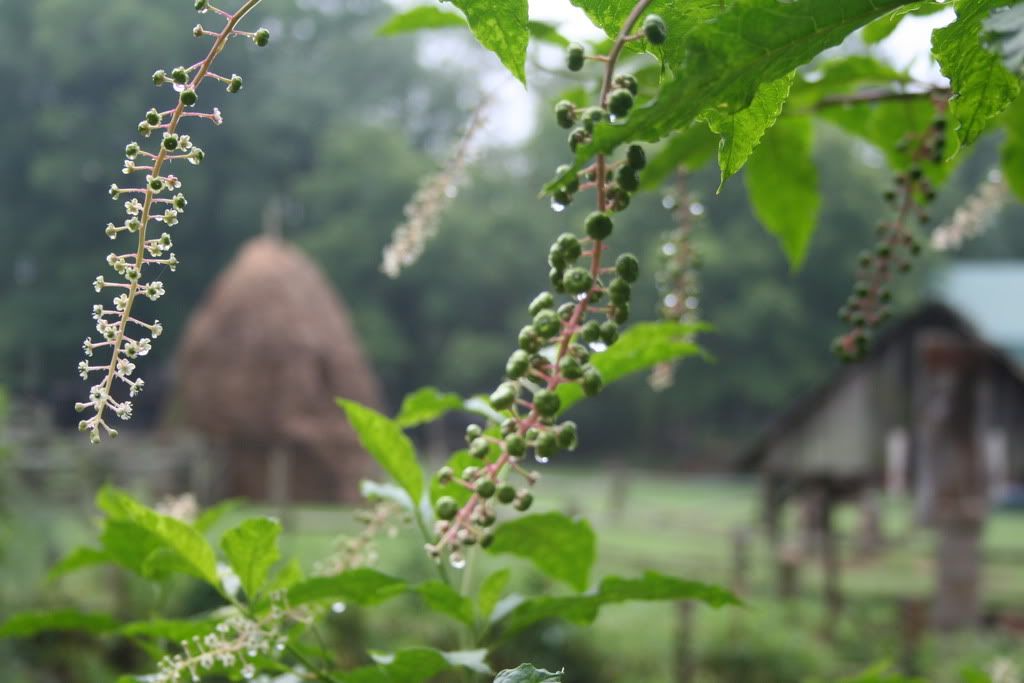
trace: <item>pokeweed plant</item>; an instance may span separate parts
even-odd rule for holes
[[[637,578],[606,577],[592,585],[597,538],[587,522],[554,512],[534,513],[499,521],[504,505],[527,513],[539,474],[526,464],[575,447],[580,435],[563,413],[580,399],[623,376],[701,352],[692,339],[699,326],[671,320],[619,328],[630,316],[631,287],[640,275],[639,259],[625,252],[612,259],[610,238],[623,242],[625,222],[620,217],[637,191],[655,186],[679,165],[694,170],[716,152],[723,182],[742,169],[753,211],[796,267],[805,259],[820,202],[812,157],[814,125],[827,121],[880,148],[895,170],[894,218],[883,223],[879,245],[862,260],[863,275],[842,315],[855,328],[836,345],[845,356],[862,352],[869,328],[884,319],[889,276],[919,247],[909,225],[959,158],[958,149],[1006,123],[1002,171],[1012,189],[1024,189],[1019,102],[1018,23],[1001,0],[955,0],[956,19],[933,34],[932,52],[951,85],[941,87],[914,82],[907,74],[864,56],[818,57],[860,28],[866,41],[885,37],[906,15],[933,11],[938,3],[925,0],[738,0],[698,3],[621,0],[573,0],[612,40],[592,47],[563,40],[552,27],[529,22],[527,0],[453,0],[461,15],[425,5],[393,18],[384,32],[466,26],[523,82],[529,39],[564,43],[568,71],[598,70],[592,104],[565,97],[554,106],[555,120],[568,130],[569,159],[545,188],[558,211],[591,190],[596,201],[580,230],[559,235],[549,249],[550,287],[533,298],[501,383],[488,397],[465,400],[429,387],[407,396],[395,418],[350,401],[338,401],[367,451],[395,481],[362,483],[366,497],[389,503],[366,515],[366,530],[315,565],[311,576],[279,550],[280,523],[270,518],[249,518],[222,535],[219,553],[206,537],[221,507],[188,521],[148,508],[121,491],[105,487],[96,499],[103,516],[98,547],[78,548],[53,570],[52,577],[109,562],[161,585],[180,575],[207,584],[222,598],[221,607],[191,617],[122,623],[109,615],[68,610],[17,614],[0,627],[0,636],[15,637],[62,629],[129,639],[156,657],[151,672],[124,681],[196,681],[209,674],[245,678],[282,675],[284,680],[420,682],[459,668],[470,678],[490,676],[489,649],[545,619],[559,618],[586,625],[608,604],[632,600],[695,600],[719,607],[737,600],[721,588],[649,572]],[[155,82],[173,84],[179,99],[173,110],[148,112],[139,131],[162,136],[157,152],[130,143],[125,171],[147,175],[144,187],[111,189],[116,198],[130,195],[126,224],[107,227],[110,235],[137,234],[137,251],[110,259],[123,282],[96,284],[124,289],[112,308],[95,311],[103,342],[86,341],[87,352],[110,346],[110,365],[82,367],[103,377],[82,407],[94,412],[82,425],[94,440],[110,429],[103,414],[130,415],[130,403],[113,399],[115,378],[137,391],[132,362],[149,349],[149,338],[128,335],[132,325],[157,335],[158,323],[143,323],[131,314],[138,295],[158,298],[163,285],[141,278],[146,265],[172,266],[163,241],[146,233],[151,221],[172,225],[185,202],[164,164],[203,157],[177,127],[187,116],[219,121],[219,112],[193,113],[198,87],[209,76],[238,91],[242,79],[217,76],[209,69],[229,38],[239,34],[266,45],[268,32],[243,33],[236,25],[259,1],[249,0],[232,14],[196,0],[196,9],[221,15],[227,22],[219,32],[196,26],[194,34],[215,40],[207,58],[192,67],[156,72]],[[345,670],[309,633],[318,622],[350,605],[369,607],[408,594],[464,627],[463,649],[449,652],[427,647],[369,652],[365,666]],[[415,522],[438,579],[413,582],[375,570],[373,543],[395,509]],[[467,429],[467,446],[428,479],[406,431],[453,410],[466,410],[484,418]],[[500,569],[476,582],[470,561],[474,553],[520,556],[567,588],[553,595],[509,595],[510,569]],[[504,683],[560,680],[561,675],[525,664],[496,675]]]

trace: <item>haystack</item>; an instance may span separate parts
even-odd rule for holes
[[[207,437],[224,460],[220,468],[224,494],[259,500],[324,501],[354,498],[359,479],[372,466],[334,400],[337,395],[380,408],[381,391],[350,322],[348,310],[312,261],[298,250],[273,237],[263,236],[250,240],[212,286],[187,325],[177,358],[178,396],[184,419]]]

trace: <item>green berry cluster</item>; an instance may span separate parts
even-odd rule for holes
[[[908,169],[894,176],[892,186],[882,194],[894,213],[893,219],[880,222],[876,228],[877,238],[873,248],[859,253],[857,276],[852,293],[838,312],[839,318],[851,328],[832,342],[832,350],[840,359],[849,361],[861,359],[869,347],[873,330],[890,318],[892,296],[890,284],[895,273],[907,273],[922,248],[922,241],[913,229],[912,218],[924,225],[931,220],[926,208],[936,197],[935,191],[925,176],[923,163],[942,163],[945,146],[946,120],[938,117],[924,132],[901,142],[901,148],[909,154],[911,164]]]

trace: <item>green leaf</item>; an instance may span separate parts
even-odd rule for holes
[[[414,647],[391,653],[370,652],[375,664],[335,675],[334,678],[344,683],[423,683],[446,671],[459,667],[464,667],[479,673],[491,673],[490,668],[485,664],[486,650],[479,650],[444,652],[424,647]]]
[[[432,611],[448,615],[468,625],[472,625],[474,618],[472,603],[447,584],[439,581],[431,581],[419,585],[414,589],[424,600]]]
[[[506,568],[498,570],[489,575],[482,583],[477,594],[477,605],[480,616],[484,619],[489,618],[495,606],[501,598],[507,586],[510,576],[510,570]]]
[[[891,88],[902,86],[912,80],[906,72],[895,69],[890,65],[865,55],[850,55],[821,63],[814,71],[801,75],[792,86],[787,107],[791,113],[794,108],[799,110],[827,104],[827,97],[847,94],[868,86]]]
[[[988,0],[960,0],[956,5],[957,19],[948,26],[935,30],[932,35],[932,51],[944,76],[949,77],[954,95],[950,101],[950,112],[957,121],[956,130],[963,145],[971,144],[987,129],[991,120],[1003,111],[1020,92],[1019,78],[1005,68],[999,56],[988,51],[981,44],[982,22],[993,7],[1007,3]]]
[[[152,576],[162,571],[177,570],[202,579],[219,590],[220,584],[216,569],[216,558],[213,549],[199,531],[182,521],[159,514],[117,489],[108,486],[101,489],[97,496],[97,506],[107,514],[108,519],[101,538],[110,557],[145,576]],[[148,563],[159,552],[164,562],[157,566]]]
[[[453,12],[449,12],[432,5],[416,6],[408,11],[395,14],[377,30],[377,35],[388,36],[428,29],[436,29],[458,27],[466,27],[467,23],[464,17]]]
[[[525,84],[526,80],[525,67],[526,51],[529,40],[528,11],[528,0],[447,0],[463,11],[474,35],[483,46],[496,54],[504,66],[519,80]]]
[[[740,170],[760,142],[765,132],[774,124],[781,113],[795,76],[795,72],[791,72],[782,78],[762,84],[757,90],[749,106],[734,113],[714,109],[705,112],[703,116],[711,130],[721,136],[718,151],[718,157],[721,174],[719,191],[726,180]]]
[[[911,14],[923,16],[938,12],[950,6],[934,0],[921,0],[912,5],[900,8],[883,16],[864,27],[862,37],[865,43],[872,44],[880,42],[892,33],[906,15]]]
[[[416,458],[415,450],[412,443],[402,430],[398,423],[371,409],[353,401],[338,398],[337,402],[345,411],[350,423],[357,433],[361,444],[409,495],[412,501],[419,501],[423,493],[424,477],[422,470]]]
[[[117,630],[119,634],[130,637],[142,637],[167,640],[176,643],[188,640],[195,636],[201,636],[214,630],[219,620],[214,619],[149,619],[144,621],[132,622],[120,626]]]
[[[538,41],[547,43],[561,47],[565,47],[569,45],[569,40],[560,34],[555,26],[544,22],[531,20],[528,23],[529,32],[531,37]]]
[[[60,610],[56,611],[39,611],[18,613],[11,616],[0,626],[0,638],[29,638],[45,632],[64,631],[91,633],[103,633],[115,629],[118,622],[113,616],[106,614],[91,614],[79,612],[75,610]]]
[[[809,61],[825,49],[838,44],[857,28],[891,10],[909,4],[908,0],[800,0],[782,3],[776,0],[736,0],[715,19],[675,32],[669,25],[669,39],[666,45],[666,61],[676,77],[664,85],[655,100],[647,106],[635,108],[623,124],[603,123],[596,128],[593,142],[578,149],[572,171],[577,171],[596,153],[610,151],[623,142],[636,139],[657,140],[674,130],[688,127],[698,115],[709,109],[735,112],[749,105],[762,83],[776,80]],[[544,188],[549,193],[562,182],[560,177]]]
[[[670,577],[654,572],[648,572],[638,579],[624,579],[617,577],[606,577],[596,591],[574,596],[543,596],[522,601],[503,614],[495,613],[491,623],[500,626],[502,637],[507,637],[543,620],[557,618],[579,624],[593,623],[603,605],[632,601],[695,600],[715,608],[741,604],[729,591],[712,585]]]
[[[360,480],[360,494],[366,499],[371,501],[376,500],[388,500],[396,503],[401,507],[409,512],[413,512],[415,507],[407,492],[400,487],[392,483],[381,483],[370,480]]]
[[[249,519],[225,533],[221,543],[229,563],[239,578],[246,595],[251,600],[255,598],[263,588],[270,567],[281,558],[277,542],[281,531],[280,522],[266,518]]]
[[[48,580],[53,580],[81,569],[111,562],[111,558],[106,552],[88,547],[81,547],[76,549],[60,561],[48,573]]]
[[[451,411],[462,409],[463,399],[455,393],[443,393],[433,387],[424,387],[406,396],[403,400],[398,414],[394,420],[404,429],[434,421]]]
[[[697,123],[671,135],[662,147],[649,156],[648,164],[641,175],[641,191],[657,189],[672,173],[681,167],[689,171],[695,170],[704,164],[717,150],[718,140],[704,123]]]
[[[243,501],[237,498],[222,501],[202,511],[192,526],[204,533],[210,530],[221,518],[237,509],[241,506]]]
[[[983,26],[989,48],[1000,55],[1007,69],[1019,75],[1024,75],[1024,4],[1018,4],[1011,7],[994,10],[988,18],[984,20]]]
[[[280,567],[267,587],[267,591],[270,592],[286,590],[303,580],[304,574],[298,559],[292,558]]]
[[[812,124],[808,117],[789,117],[780,121],[770,130],[750,161],[745,176],[746,185],[754,213],[765,228],[778,239],[793,269],[799,268],[805,258],[815,227],[821,201],[816,170],[812,156]]]
[[[658,363],[696,355],[705,355],[701,348],[690,340],[696,332],[708,329],[705,324],[662,321],[635,324],[624,332],[616,343],[606,350],[591,356],[591,362],[600,373],[606,385],[632,373],[648,369]],[[583,397],[583,392],[577,383],[561,384],[557,390],[564,412]]]
[[[1001,151],[1001,168],[1009,186],[1020,198],[1024,200],[1024,98],[1018,98],[1010,108],[1005,117],[1006,138]]]
[[[658,14],[664,21],[668,30],[668,41],[657,49],[665,55],[666,62],[675,61],[679,56],[679,52],[676,48],[680,38],[693,27],[712,19],[722,12],[723,0],[686,0],[682,2],[671,2],[659,0],[650,5],[649,11]],[[616,37],[621,29],[623,24],[636,4],[635,0],[570,0],[572,4],[583,10],[593,22],[611,38]]]
[[[514,669],[507,669],[500,672],[494,680],[494,683],[561,683],[563,672],[552,672],[542,669],[537,669],[531,664],[522,664]]]
[[[398,595],[406,590],[407,584],[401,580],[367,568],[358,568],[330,577],[315,577],[295,584],[288,591],[289,604],[296,605],[317,601],[340,601],[363,605],[379,604]]]
[[[573,520],[561,513],[553,512],[544,514],[527,515],[505,523],[497,528],[488,552],[498,554],[507,553],[523,557],[531,561],[548,576],[564,581],[579,591],[585,590],[589,581],[589,574],[595,559],[595,534],[586,520]]]

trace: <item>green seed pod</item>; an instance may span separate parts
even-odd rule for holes
[[[198,100],[197,94],[193,88],[184,89],[180,94],[180,101],[186,106],[190,107],[195,105]]]
[[[632,167],[627,165],[619,168],[616,175],[616,179],[619,187],[628,192],[635,192],[639,187],[639,177],[636,170]]]
[[[507,361],[505,370],[507,376],[511,379],[518,379],[526,375],[529,368],[529,356],[526,351],[519,349],[512,353]]]
[[[438,480],[441,485],[445,485],[450,484],[454,477],[454,472],[451,467],[447,466],[443,466],[438,472]]]
[[[469,454],[476,458],[481,459],[486,457],[490,449],[490,445],[486,438],[482,437],[478,437],[469,444]]]
[[[477,483],[474,491],[483,498],[488,499],[494,495],[496,491],[496,485],[490,479],[484,479]]]
[[[174,68],[171,73],[171,80],[175,83],[182,85],[188,81],[188,71],[183,67],[179,66]]]
[[[146,112],[145,118],[146,122],[153,126],[159,125],[162,121],[162,115],[154,108],[152,108]]]
[[[563,269],[552,267],[549,271],[549,281],[555,291],[561,293],[565,292],[563,281],[564,271]]]
[[[535,442],[538,437],[540,433],[539,430],[534,427],[530,427],[526,432],[524,436],[527,442],[530,443]]]
[[[506,484],[498,488],[496,494],[497,498],[500,503],[506,504],[510,503],[515,499],[516,493],[515,488]]]
[[[587,342],[590,343],[598,341],[600,337],[600,324],[596,321],[592,320],[587,322],[581,327],[580,334],[583,339]]]
[[[531,316],[535,315],[540,311],[546,309],[554,308],[554,300],[552,296],[549,292],[542,292],[535,297],[531,302],[528,308],[528,312]]]
[[[571,302],[567,302],[561,305],[560,305],[556,312],[557,316],[564,322],[570,320],[575,309],[575,304]]]
[[[555,110],[556,120],[559,126],[566,129],[570,129],[575,123],[577,118],[575,105],[571,102],[567,100],[561,100],[555,106]]]
[[[177,149],[179,144],[179,140],[178,136],[173,134],[167,136],[163,138],[162,143],[162,148],[168,151],[173,151]]]
[[[493,408],[497,410],[501,410],[506,409],[512,406],[518,394],[518,388],[514,383],[508,382],[503,383],[490,395],[489,400]]]
[[[516,498],[513,507],[519,511],[526,511],[531,507],[533,500],[532,494],[527,491],[522,491]]]
[[[508,453],[514,457],[521,457],[525,452],[527,446],[526,441],[523,437],[517,434],[512,434],[507,437],[505,441],[505,446]]]
[[[483,436],[483,429],[477,424],[471,424],[466,427],[465,434],[466,442],[468,443],[479,437]]]
[[[535,444],[536,454],[542,457],[550,457],[554,455],[558,452],[557,437],[550,431],[544,431],[537,440]]]
[[[521,349],[531,354],[540,350],[543,346],[544,342],[535,328],[531,325],[527,325],[521,329],[518,338],[518,343]]]
[[[581,383],[584,393],[588,396],[593,396],[599,393],[603,386],[603,380],[598,370],[592,366],[588,366],[585,370]]]
[[[642,31],[649,42],[655,45],[659,45],[665,42],[667,35],[667,28],[662,18],[655,14],[649,14],[644,20],[642,27]]]
[[[154,84],[159,86],[164,84],[167,82],[168,78],[165,70],[159,69],[153,73],[152,78]]]
[[[149,137],[153,130],[151,126],[145,121],[141,121],[138,125],[138,132],[144,136]]]
[[[141,150],[138,144],[133,142],[126,145],[125,152],[125,156],[130,159],[133,159],[137,157]]]
[[[236,74],[231,77],[225,90],[229,93],[234,94],[238,92],[242,89],[243,85],[243,81],[241,77]]]
[[[151,190],[155,192],[159,192],[163,190],[164,186],[164,182],[161,178],[157,177],[149,181],[148,186]]]
[[[544,309],[536,314],[533,320],[533,326],[539,335],[545,338],[550,338],[555,336],[561,329],[561,322],[555,312],[549,309]]]
[[[471,482],[475,480],[478,476],[480,472],[480,468],[475,466],[468,466],[463,469],[461,474],[461,478],[467,482]]]
[[[605,213],[596,211],[590,213],[585,220],[585,228],[588,235],[595,240],[603,240],[610,236],[613,230],[613,223],[611,218]]]
[[[638,82],[634,76],[627,74],[623,74],[618,76],[614,79],[613,84],[616,88],[623,88],[629,91],[632,95],[636,96],[638,92]]]
[[[579,294],[587,291],[592,287],[593,283],[592,277],[588,271],[581,267],[574,267],[566,271],[562,279],[563,287],[571,294]]]
[[[549,249],[548,262],[551,267],[558,269],[564,269],[567,265],[564,252],[559,248],[557,244],[553,244]]]
[[[575,357],[568,355],[564,355],[559,362],[559,372],[565,379],[574,380],[581,378],[583,374],[582,367],[579,362]]]
[[[619,334],[618,325],[609,320],[602,323],[600,327],[601,339],[602,342],[609,346],[613,345],[618,340]]]
[[[577,425],[570,420],[559,425],[556,434],[557,443],[559,448],[566,450],[573,450],[577,447],[578,441],[578,436]]]
[[[454,518],[458,512],[459,506],[456,500],[450,496],[442,496],[437,501],[435,505],[435,510],[439,519],[446,520],[450,520]]]
[[[253,39],[256,45],[260,47],[265,47],[269,43],[270,33],[268,29],[260,27],[254,34]]]
[[[609,210],[616,212],[620,212],[626,209],[630,204],[631,198],[629,193],[617,185],[612,185],[608,188],[607,197],[609,204]]]
[[[589,136],[583,128],[575,128],[570,133],[568,139],[568,143],[571,151],[575,152],[578,146],[586,142]]]
[[[639,275],[639,263],[636,257],[630,253],[623,253],[617,259],[615,265],[616,274],[628,283],[635,282]]]
[[[553,416],[558,412],[561,406],[561,401],[557,394],[553,391],[543,389],[536,392],[533,398],[533,405],[539,415],[544,416]]]
[[[554,191],[552,194],[552,200],[554,206],[556,204],[565,207],[572,203],[574,196],[562,188]]]
[[[617,305],[621,304],[628,303],[631,297],[631,286],[623,278],[617,277],[609,284],[607,289],[611,302]]]
[[[579,189],[580,185],[578,175],[573,174],[567,182],[563,185],[563,189],[570,194],[575,194]],[[556,175],[560,177],[564,175],[570,171],[571,167],[566,164],[556,167]]]
[[[563,233],[557,238],[555,243],[565,258],[569,262],[573,262],[579,258],[582,252],[582,247],[577,237],[571,233]]]
[[[617,324],[622,325],[628,321],[630,313],[629,303],[621,303],[614,306],[610,316],[611,320]]]
[[[518,425],[517,421],[513,418],[507,418],[503,420],[500,426],[500,431],[503,436],[507,436],[514,433],[518,429]]]
[[[646,155],[644,149],[639,145],[634,144],[628,147],[627,152],[626,159],[628,166],[638,171],[642,170],[647,165]]]
[[[597,123],[603,121],[605,117],[605,113],[604,110],[598,107],[590,107],[582,111],[580,118],[582,126],[588,133],[592,133]]]
[[[609,113],[617,118],[625,117],[629,112],[633,105],[634,101],[633,96],[627,89],[620,88],[612,91],[608,96],[607,105]]]
[[[493,544],[494,537],[493,533],[488,532],[481,535],[479,539],[479,543],[480,547],[485,549]],[[493,519],[489,522],[493,525]],[[488,526],[483,524],[481,522],[481,526]]]
[[[567,46],[566,65],[569,70],[575,72],[583,68],[585,60],[585,50],[584,46],[578,43],[572,43]]]

